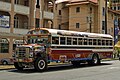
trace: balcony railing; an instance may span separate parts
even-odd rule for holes
[[[15,5],[15,10],[13,10],[17,13],[28,15],[29,13],[30,7],[19,5]]]
[[[20,29],[14,28],[14,33],[17,34],[27,34],[28,30],[29,29]]]
[[[43,16],[43,18],[48,19],[53,19],[54,18],[54,14],[51,12],[44,11]]]
[[[0,10],[7,11],[11,11],[11,3],[0,1]]]
[[[0,32],[10,33],[10,28],[4,28],[0,27]]]

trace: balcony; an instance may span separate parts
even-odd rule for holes
[[[51,12],[44,11],[43,16],[44,19],[53,19],[54,18],[54,14]]]
[[[14,33],[17,34],[24,34],[22,35],[27,34],[28,30],[29,29],[20,29],[14,28]]]
[[[0,32],[10,33],[10,28],[4,28],[0,27]]]
[[[19,14],[23,14],[28,15],[29,13],[30,7],[25,6],[21,5],[15,5],[15,7],[14,11]]]
[[[0,1],[0,10],[7,11],[11,11],[11,3]]]

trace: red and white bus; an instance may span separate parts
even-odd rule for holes
[[[22,70],[26,65],[27,67],[34,66],[38,71],[42,71],[46,69],[48,64],[49,64],[52,62],[57,62],[55,63],[62,62],[69,62],[76,66],[83,62],[88,62],[88,64],[97,65],[95,64],[100,64],[101,60],[103,59],[112,58],[113,50],[113,38],[111,35],[105,34],[90,33],[84,32],[80,32],[64,30],[51,29],[41,28],[37,28],[39,29],[34,29],[30,30],[26,36],[27,38],[27,43],[23,45],[17,47],[14,56],[14,63],[15,67],[19,70]]]

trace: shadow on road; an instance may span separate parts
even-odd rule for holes
[[[49,72],[58,71],[64,70],[68,70],[72,69],[70,70],[74,69],[83,68],[87,68],[96,67],[96,66],[92,66],[85,64],[81,64],[80,66],[74,67],[74,66],[70,64],[65,64],[67,65],[63,64],[65,65],[60,64],[62,65],[50,66],[49,66],[47,70],[43,72],[39,72],[33,69],[25,69],[22,71],[20,71],[16,69],[7,70],[10,72],[21,73],[31,74],[29,73],[42,73]],[[112,63],[101,63],[100,65],[96,65],[99,66],[103,66],[112,65]]]

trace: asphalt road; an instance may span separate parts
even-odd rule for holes
[[[89,66],[85,64],[81,65],[80,67],[74,68],[73,66],[69,65],[62,65],[48,68],[48,70],[44,72],[40,73],[42,72],[36,72],[35,70],[31,69],[27,69],[23,71],[19,71],[15,69],[5,70],[0,70],[0,80],[120,80],[120,61],[116,60],[112,61],[105,61],[101,63],[103,64],[96,66]]]

